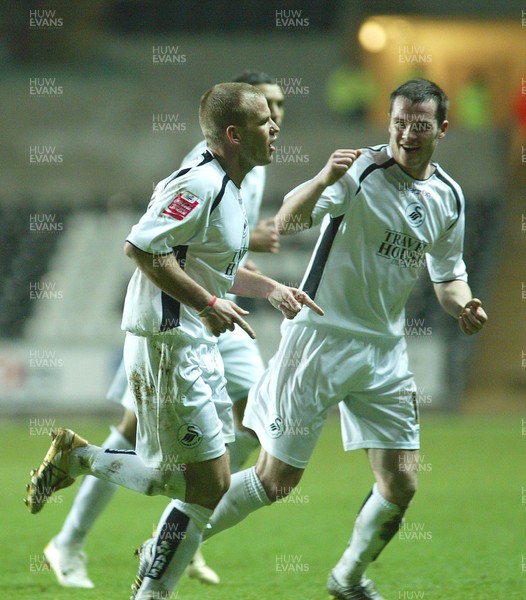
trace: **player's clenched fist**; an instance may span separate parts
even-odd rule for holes
[[[249,249],[254,252],[261,252],[278,253],[280,245],[279,240],[279,236],[277,232],[274,219],[260,220],[254,228],[250,233],[250,238]]]
[[[481,330],[485,325],[488,319],[487,315],[481,305],[481,301],[475,298],[467,303],[462,310],[458,318],[460,328],[465,334],[470,335],[474,334]]]
[[[283,285],[277,284],[268,297],[269,302],[276,308],[281,311],[284,316],[288,319],[293,319],[300,311],[303,306],[306,306],[320,315],[324,316],[324,311],[309,297],[307,293],[301,290]]]
[[[228,330],[233,330],[236,324],[246,331],[251,338],[255,339],[255,333],[248,323],[241,317],[250,314],[232,301],[217,298],[212,306],[208,305],[209,310],[201,318],[206,327],[214,336],[218,336]]]
[[[325,186],[331,185],[343,176],[351,166],[356,159],[361,155],[361,150],[345,149],[339,149],[332,153],[324,168],[320,172],[318,177]]]

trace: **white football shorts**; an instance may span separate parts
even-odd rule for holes
[[[249,389],[258,381],[264,371],[264,364],[256,341],[249,337],[245,331],[237,327],[232,331],[227,331],[219,336],[217,344],[223,360],[225,373],[227,380],[226,389],[233,403],[247,397]],[[122,360],[115,374],[106,396],[108,400],[120,403],[123,407],[131,412],[135,412],[135,404],[132,391],[128,385],[124,361]]]
[[[419,449],[419,425],[415,382],[409,370],[405,339],[356,339],[343,330],[317,329],[300,324],[283,322],[281,343],[263,376],[251,390],[243,424],[256,432],[265,451],[284,462],[298,468],[306,468],[330,409],[338,403],[340,412],[344,450],[376,448],[393,449]]]
[[[226,391],[223,364],[216,344],[212,344],[195,341],[182,332],[174,331],[173,333],[144,337],[127,333],[124,346],[124,360],[129,383],[133,395],[138,422],[136,450],[141,459],[149,466],[161,468],[165,465],[199,462],[219,457],[225,452],[225,444],[234,442],[234,434],[231,401]]]
[[[233,403],[247,397],[250,389],[260,378],[264,371],[264,364],[256,341],[249,337],[247,333],[238,326],[232,331],[228,330],[219,336],[217,343],[223,360],[228,393]]]

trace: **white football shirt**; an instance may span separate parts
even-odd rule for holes
[[[249,231],[244,207],[239,190],[210,152],[206,151],[198,160],[175,172],[157,185],[146,212],[132,229],[126,240],[145,252],[156,255],[160,265],[164,256],[171,253],[175,254],[179,264],[192,279],[217,297],[224,297],[233,284],[239,263],[248,249]],[[197,339],[216,342],[216,338],[206,330],[194,309],[179,302],[163,292],[148,279],[140,270],[136,269],[128,285],[121,328],[137,335],[148,335],[178,329]]]
[[[334,327],[347,330],[358,336],[399,338],[404,334],[405,304],[417,280],[420,268],[426,264],[433,282],[446,282],[452,280],[468,280],[462,255],[464,231],[464,200],[461,188],[434,162],[435,172],[425,181],[416,180],[403,171],[393,159],[388,144],[366,149],[341,179],[324,191],[312,213],[313,226],[323,221],[322,230],[301,286],[326,311],[323,317],[304,309],[292,323],[309,323],[319,327]]]
[[[241,193],[245,207],[249,227],[252,231],[259,220],[260,209],[263,197],[266,180],[266,171],[264,166],[255,166],[244,178],[241,187]],[[202,157],[203,152],[207,151],[207,145],[205,139],[196,145],[182,160],[181,167],[194,162]]]

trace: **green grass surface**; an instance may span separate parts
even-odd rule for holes
[[[426,417],[423,424],[420,488],[407,515],[404,536],[400,531],[368,573],[388,600],[414,599],[433,600],[509,600],[526,598],[526,535],[526,491],[525,447],[521,418],[450,418]],[[221,574],[221,586],[210,588],[185,578],[174,600],[303,600],[328,599],[325,587],[328,570],[338,559],[346,545],[357,509],[371,486],[371,478],[363,452],[342,452],[338,424],[334,419],[328,423],[305,477],[289,502],[261,510],[235,528],[211,540],[203,549],[208,562]],[[58,531],[73,500],[77,484],[63,491],[39,515],[30,515],[22,502],[29,469],[37,466],[49,445],[47,435],[30,435],[29,419],[22,421],[5,421],[0,424],[3,448],[2,525],[0,529],[2,565],[0,596],[1,600],[88,600],[117,600],[129,598],[129,587],[137,570],[133,550],[150,533],[167,501],[162,498],[148,498],[120,489],[88,537],[89,572],[97,587],[93,591],[61,588],[43,561],[43,546]],[[107,437],[107,425],[71,417],[55,424],[75,428],[95,444]]]

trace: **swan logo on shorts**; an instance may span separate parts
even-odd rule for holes
[[[269,425],[269,429],[270,431],[269,436],[275,439],[280,437],[284,434],[283,419],[278,414],[274,414],[271,418],[272,419]]]
[[[203,436],[202,432],[199,427],[193,424],[183,424],[178,430],[177,436],[178,440],[181,444],[187,448],[193,448],[197,446],[202,442]]]

